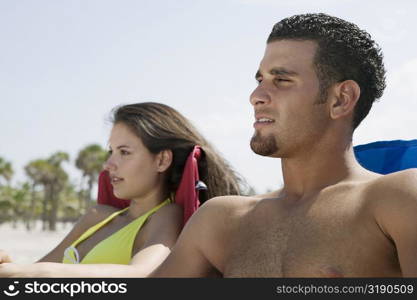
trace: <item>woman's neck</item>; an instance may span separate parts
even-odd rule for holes
[[[130,218],[135,219],[144,214],[164,201],[169,197],[169,194],[165,192],[165,189],[155,189],[147,194],[137,198],[132,199],[129,207],[127,211],[127,215],[126,216]]]

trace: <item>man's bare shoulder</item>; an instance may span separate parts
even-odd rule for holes
[[[199,210],[201,210],[201,213],[208,214],[220,214],[228,216],[238,216],[244,214],[255,207],[257,203],[263,199],[267,198],[271,198],[271,193],[269,194],[246,196],[233,195],[227,196],[222,196],[210,199],[209,201],[205,202]]]
[[[213,233],[215,235],[228,234],[234,230],[244,216],[249,212],[263,199],[265,195],[246,196],[232,195],[227,196],[221,196],[209,199],[192,215],[185,229],[185,231],[189,232],[197,236],[201,236],[201,232],[205,232],[205,234]]]
[[[260,198],[253,196],[244,196],[233,195],[229,196],[221,196],[210,199],[203,204],[191,217],[186,227],[187,231],[195,232],[198,236],[202,232],[200,231],[221,232],[232,230],[239,220],[244,215],[259,202]]]
[[[377,198],[384,199],[388,201],[392,201],[394,199],[413,199],[417,194],[417,168],[409,169],[393,173],[378,177],[370,181],[367,188],[372,197],[376,196]]]
[[[401,171],[381,176],[369,182],[366,188],[367,192],[365,196],[378,223],[382,228],[387,227],[396,226],[398,222],[417,220],[417,169],[410,169]],[[385,231],[389,231],[388,227]]]
[[[373,207],[378,208],[386,207],[388,205],[392,207],[392,205],[396,206],[401,205],[408,201],[417,201],[417,169],[408,169],[402,171],[374,177],[362,185],[364,188],[363,200],[365,201]]]
[[[232,195],[215,197],[205,202],[192,217],[192,223],[201,223],[205,228],[207,224],[221,228],[221,230],[230,229],[240,221],[242,217],[255,208],[263,199],[272,198],[278,193],[276,192],[271,192],[271,193],[260,195],[246,196]]]
[[[396,253],[398,253],[398,260],[401,266],[402,275],[406,277],[413,277],[417,276],[417,262],[415,255],[417,248],[417,169],[406,170],[379,177],[369,185],[367,197],[372,209],[372,213],[376,222],[388,238],[392,241],[396,248]]]
[[[408,183],[415,183],[415,180],[417,180],[417,168],[411,168],[409,169],[408,169],[392,173],[379,177],[382,179],[380,180],[391,181],[402,181],[406,179],[407,181],[411,180],[413,181]]]

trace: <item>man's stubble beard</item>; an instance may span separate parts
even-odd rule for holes
[[[251,139],[250,144],[252,151],[259,155],[266,156],[272,156],[278,152],[279,148],[276,139],[272,133],[266,136],[262,136],[259,131],[255,130],[255,132]],[[317,95],[316,94],[316,99],[314,103],[316,105],[322,105],[326,103],[328,94],[327,91],[329,87],[325,86],[321,87]]]
[[[251,139],[250,144],[252,151],[259,155],[266,156],[270,156],[278,152],[278,148],[277,143],[274,136],[270,134],[266,136],[262,136],[258,131],[256,131]]]

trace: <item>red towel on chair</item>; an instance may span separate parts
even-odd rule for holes
[[[175,202],[183,207],[183,224],[185,224],[191,216],[198,208],[200,204],[199,197],[199,191],[196,187],[196,185],[199,181],[198,162],[203,152],[199,146],[195,146],[193,150],[188,157],[186,162],[181,180],[178,188],[175,194]],[[103,171],[99,174],[98,185],[98,203],[109,205],[122,209],[130,205],[130,200],[121,199],[116,197],[113,193],[113,188],[110,181],[109,173],[107,171]]]
[[[198,208],[200,204],[199,197],[199,192],[196,187],[196,185],[199,181],[198,162],[202,154],[202,150],[199,146],[195,146],[193,150],[188,157],[186,162],[180,183],[175,195],[175,202],[183,207],[183,225],[185,225],[188,220],[191,216]]]

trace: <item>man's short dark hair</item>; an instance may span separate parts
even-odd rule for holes
[[[316,71],[320,84],[320,99],[326,100],[328,88],[334,83],[346,80],[354,80],[360,86],[361,94],[354,110],[353,123],[353,131],[367,115],[374,101],[382,96],[385,86],[385,72],[382,51],[369,34],[354,24],[335,17],[320,13],[321,14],[310,14],[296,15],[282,20],[275,24],[268,38],[267,43],[279,40],[293,39],[298,40],[311,40],[316,42],[318,46],[314,61]]]

